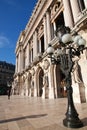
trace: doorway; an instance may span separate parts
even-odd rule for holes
[[[39,71],[39,77],[38,75],[39,79],[39,84],[38,89],[39,87],[38,92],[38,96],[41,97],[42,97],[43,91],[43,79],[44,73],[41,67]]]

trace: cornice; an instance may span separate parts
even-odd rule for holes
[[[25,29],[26,33],[24,40],[23,41],[25,47],[26,45],[28,42],[28,41],[37,27],[39,23],[43,17],[50,6],[53,1],[54,0],[39,0],[38,6],[36,6],[29,21]],[[38,22],[35,21],[39,20],[38,21]],[[41,14],[41,18],[40,16]]]
[[[33,20],[34,15],[37,15],[37,11],[40,6],[40,5],[42,2],[42,0],[41,0],[37,0],[39,1],[37,2],[35,7],[33,11],[32,12],[31,16],[26,26],[25,30],[27,30],[27,29],[30,25],[32,20]],[[44,1],[45,1],[47,0],[43,0]]]

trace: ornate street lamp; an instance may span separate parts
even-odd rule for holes
[[[78,58],[82,52],[83,54],[83,50],[87,48],[85,46],[86,42],[81,36],[76,34],[73,36],[71,35],[70,28],[68,27],[60,27],[62,28],[58,29],[57,35],[59,39],[59,42],[57,50],[54,49],[50,43],[47,50],[47,53],[49,57],[50,59],[51,57],[51,62],[54,64],[60,64],[60,67],[65,76],[66,86],[67,91],[68,105],[66,114],[66,118],[63,121],[64,126],[72,128],[79,128],[83,126],[83,124],[80,119],[79,120],[78,114],[76,110],[74,105],[72,93],[73,93],[72,86],[71,73],[73,68],[74,62],[73,58],[77,56]]]

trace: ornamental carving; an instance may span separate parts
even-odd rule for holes
[[[46,71],[50,65],[49,61],[47,60],[48,59],[44,60],[44,64],[43,67]]]
[[[43,21],[41,25],[39,25],[38,30],[38,36],[40,36],[43,32],[44,30]]]
[[[31,71],[32,77],[33,75],[34,77],[35,71],[34,67]]]
[[[51,18],[54,17],[54,16],[57,12],[59,9],[60,5],[60,1],[56,2],[53,6],[52,8],[51,6]]]

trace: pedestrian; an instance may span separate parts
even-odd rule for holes
[[[11,92],[11,88],[13,87],[9,86],[8,89],[7,93],[8,95],[8,99],[10,99]]]

